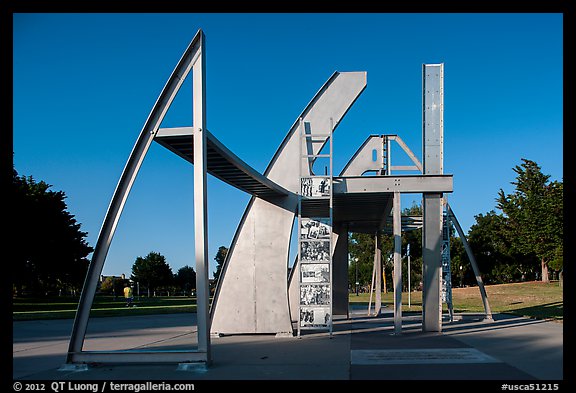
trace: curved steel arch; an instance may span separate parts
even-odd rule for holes
[[[189,73],[193,70],[194,84],[194,102],[193,115],[196,129],[205,130],[205,74],[204,33],[199,29],[174,69],[151,111],[138,137],[115,190],[102,225],[81,294],[71,334],[66,363],[82,363],[90,360],[95,361],[145,361],[145,357],[140,353],[120,352],[84,352],[83,347],[90,313],[101,272],[120,217],[129,194],[145,157],[171,104]],[[209,337],[209,332],[202,335],[201,330],[209,330],[208,311],[208,293],[207,284],[198,280],[199,284],[206,287],[206,299],[198,299],[199,315],[199,351],[183,351],[178,354],[170,353],[166,356],[156,353],[156,359],[166,358],[171,361],[209,361],[209,343],[200,336]],[[197,266],[198,276],[206,273],[207,282],[207,270],[205,266]],[[203,327],[200,321],[202,312],[206,314]]]

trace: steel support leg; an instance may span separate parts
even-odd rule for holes
[[[375,316],[379,316],[381,311],[382,299],[381,301],[382,285],[382,280],[381,257],[381,245],[379,239],[378,232],[376,232],[375,237],[374,265],[375,277]]]
[[[399,335],[402,331],[402,277],[401,254],[401,203],[400,198],[401,194],[395,191],[393,199],[393,225],[394,247],[394,333]]]
[[[442,213],[441,194],[423,194],[423,220],[422,248],[423,258],[423,283],[422,306],[423,319],[422,326],[422,331],[441,332],[442,305],[441,294],[442,264],[441,255],[442,233]]]
[[[486,319],[491,320],[493,319],[490,306],[488,300],[487,294],[484,286],[483,281],[472,250],[460,225],[456,217],[449,204],[446,204],[447,208],[449,219],[455,226],[456,229],[464,246],[474,272],[478,286],[480,290],[486,317]]]

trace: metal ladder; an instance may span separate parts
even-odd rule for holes
[[[301,336],[301,330],[328,330],[332,339],[333,327],[332,316],[333,294],[332,261],[333,241],[332,236],[333,214],[333,133],[334,125],[331,117],[330,121],[329,132],[312,134],[311,127],[300,118],[299,177],[300,189],[298,195],[298,248],[299,304],[297,336]],[[317,175],[313,168],[317,158],[329,159],[329,164],[322,175]],[[329,153],[320,154],[327,141],[329,144]],[[318,152],[314,153],[314,143],[321,143]],[[302,152],[305,146],[307,152]]]

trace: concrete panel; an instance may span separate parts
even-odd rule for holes
[[[300,293],[299,280],[298,275],[300,271],[299,267],[298,258],[296,258],[288,283],[289,286],[288,291],[289,301],[289,305],[291,317],[292,322],[297,323],[298,321],[299,303]]]
[[[255,333],[279,333],[292,332],[291,319],[289,309],[287,274],[290,236],[297,207],[297,199],[291,195],[272,204],[257,198],[252,199],[238,228],[223,268],[211,309],[212,323],[211,333],[216,334]],[[307,124],[312,135],[329,133],[332,121],[336,127],[366,86],[366,72],[337,73],[328,80],[294,123],[265,172],[266,177],[290,191],[297,193],[300,189],[298,167],[301,140],[297,131],[300,118]],[[327,140],[313,145],[313,153],[317,154]]]
[[[336,72],[320,90],[300,116],[312,135],[317,134],[329,134],[331,127],[331,118],[336,129],[343,117],[364,89],[366,85],[366,72],[350,72],[340,73]],[[289,191],[296,192],[300,191],[299,177],[296,169],[299,162],[300,150],[298,144],[303,143],[302,151],[307,151],[306,142],[300,140],[298,132],[299,121],[297,119],[265,172],[266,177],[279,184]],[[312,154],[318,154],[324,143],[314,143]]]
[[[333,227],[334,236],[333,241],[335,243],[332,260],[333,298],[332,297],[333,302],[332,309],[333,315],[344,315],[348,318],[348,232],[345,224],[338,224]]]

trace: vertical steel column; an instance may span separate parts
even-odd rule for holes
[[[209,279],[208,273],[209,267],[207,255],[208,246],[207,237],[207,197],[206,180],[207,166],[206,143],[206,109],[205,44],[204,36],[202,33],[200,45],[200,55],[193,68],[193,116],[194,138],[194,211],[195,250],[197,297],[198,348],[202,352],[206,352],[206,364],[211,363],[210,342],[209,293]]]
[[[372,279],[371,277],[370,292],[369,303],[367,311],[367,315],[370,316],[372,313],[372,298],[374,290],[375,290],[374,285],[375,280],[376,268],[374,264],[373,263]]]
[[[386,175],[390,176],[391,174],[392,163],[391,150],[391,143],[390,139],[386,134],[385,138],[385,142],[386,160]]]
[[[401,209],[400,192],[394,192],[393,203],[393,225],[394,247],[394,325],[394,334],[400,334],[402,331],[402,277],[401,254]]]
[[[423,64],[423,175],[434,175],[443,174],[443,108],[444,104],[443,99],[443,89],[444,69],[443,64]]]
[[[423,247],[422,251],[423,255],[423,286],[422,303],[423,323],[422,327],[423,331],[428,331],[441,332],[441,326],[442,307],[441,290],[441,281],[442,273],[441,253],[442,235],[441,194],[424,194],[423,213],[423,231],[422,235]]]
[[[423,266],[423,292],[422,297],[423,317],[422,330],[441,332],[442,303],[441,296],[442,263],[441,254],[442,230],[442,194],[427,193],[423,195],[423,234],[422,238]],[[423,175],[434,175],[443,174],[443,64],[423,64]]]

